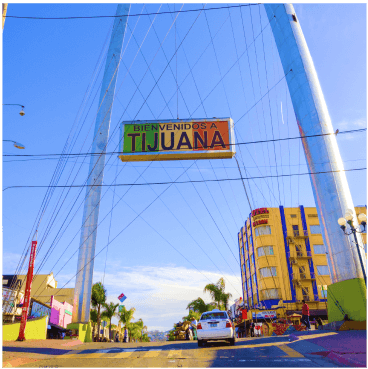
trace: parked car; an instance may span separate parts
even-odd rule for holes
[[[235,331],[234,326],[227,312],[216,309],[208,312],[203,313],[197,325],[198,347],[204,347],[207,341],[220,340],[224,340],[229,342],[231,346],[235,345]]]

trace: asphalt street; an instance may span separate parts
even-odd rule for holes
[[[165,367],[169,368],[174,367],[338,367],[343,365],[337,364],[322,356],[317,355],[303,354],[303,347],[312,343],[306,342],[289,342],[286,336],[283,340],[271,338],[247,339],[237,340],[236,345],[232,346],[225,342],[209,342],[205,348],[199,348],[196,341],[170,342],[136,343],[92,343],[79,345],[72,350],[60,348],[11,347],[3,346],[3,367]],[[12,354],[12,359],[5,357]],[[15,359],[17,353],[22,355]],[[306,351],[310,352],[310,347]],[[18,358],[23,357],[23,361]]]

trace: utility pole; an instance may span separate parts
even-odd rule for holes
[[[95,251],[100,200],[101,200],[101,186],[103,179],[106,147],[108,142],[112,107],[114,98],[115,88],[120,61],[121,52],[130,8],[130,4],[119,4],[117,8],[116,15],[112,32],[101,89],[92,147],[92,152],[100,154],[91,156],[82,223],[75,289],[74,294],[74,302],[72,320],[73,323],[89,323]]]

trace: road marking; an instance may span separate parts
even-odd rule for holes
[[[117,354],[114,356],[108,357],[113,359],[120,358],[126,358],[130,356],[131,354],[132,356],[133,351],[129,352],[121,352]]]
[[[179,358],[183,356],[181,356],[182,354],[182,350],[170,350],[168,356],[166,357],[171,358]]]
[[[143,358],[151,358],[159,356],[159,355],[161,351],[162,350],[157,350],[155,351],[151,350],[147,352],[143,355]]]
[[[85,355],[89,358],[98,358],[104,355],[104,353],[89,353],[91,354],[87,354]],[[82,355],[85,356],[83,353]],[[77,355],[80,356],[81,356],[81,355]]]
[[[304,358],[304,356],[290,347],[286,345],[281,346],[280,344],[279,349],[283,351],[287,354],[288,354],[288,357],[299,357]]]

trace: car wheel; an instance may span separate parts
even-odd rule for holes
[[[203,347],[203,340],[199,340],[198,338],[198,347]]]
[[[230,346],[235,346],[235,338],[231,338],[230,340],[229,338]]]

